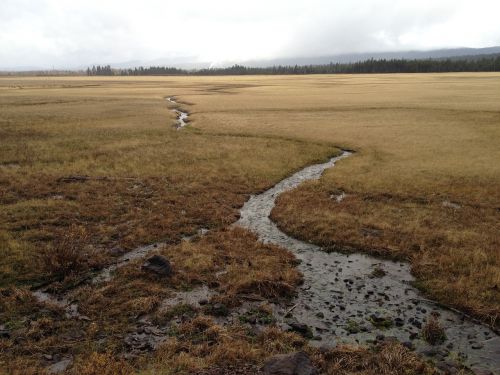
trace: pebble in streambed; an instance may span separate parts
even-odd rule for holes
[[[352,154],[345,150],[341,155],[321,164],[309,166],[280,182],[272,188],[249,199],[241,210],[241,217],[236,224],[257,234],[261,241],[278,245],[291,250],[301,262],[299,268],[304,276],[304,284],[299,291],[292,314],[295,321],[308,325],[318,345],[334,346],[339,343],[369,343],[393,337],[425,356],[430,357],[446,370],[446,366],[453,367],[453,363],[460,362],[475,370],[485,370],[500,374],[500,337],[486,326],[472,322],[461,315],[425,299],[411,284],[413,280],[408,264],[386,261],[360,254],[323,253],[320,247],[294,239],[281,231],[269,218],[276,199],[282,193],[296,187],[306,180],[319,179],[324,170],[334,166],[336,162]],[[442,345],[431,346],[420,338],[421,329],[431,314],[437,316],[445,331],[446,339]],[[376,269],[382,274],[374,278]]]

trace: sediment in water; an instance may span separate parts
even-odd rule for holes
[[[282,232],[269,217],[278,195],[296,187],[306,180],[319,179],[323,171],[334,166],[336,162],[351,155],[347,150],[339,156],[332,158],[328,162],[307,167],[280,182],[270,189],[249,199],[241,210],[241,216],[236,224],[257,234],[261,241],[286,248],[293,252],[301,262],[299,268],[304,276],[304,282],[294,302],[293,319],[309,326],[314,336],[321,345],[333,346],[340,342],[349,343],[371,343],[386,337],[394,337],[422,354],[443,362],[450,358],[458,359],[473,369],[500,371],[500,337],[488,327],[469,320],[463,315],[425,299],[412,284],[413,278],[408,264],[383,260],[361,254],[326,253],[318,246],[295,239]],[[446,335],[446,340],[442,345],[431,346],[420,338],[421,329],[431,315],[438,316]],[[374,270],[384,270],[381,277],[374,277]]]

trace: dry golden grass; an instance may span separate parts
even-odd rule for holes
[[[202,133],[193,128],[178,132],[172,128],[175,119],[164,98],[169,95],[192,92],[208,95],[214,94],[213,84],[169,79],[1,79],[0,85],[0,287],[3,296],[0,305],[0,320],[11,333],[10,339],[0,339],[0,366],[11,372],[41,372],[46,363],[41,354],[73,354],[77,364],[81,358],[91,358],[97,367],[102,357],[92,357],[92,353],[119,353],[124,343],[115,335],[124,335],[139,314],[153,311],[162,299],[181,286],[190,287],[207,277],[196,264],[204,255],[182,247],[180,253],[173,256],[178,266],[187,270],[184,278],[174,279],[172,286],[147,277],[137,268],[130,266],[120,272],[116,280],[99,288],[82,287],[73,293],[79,299],[81,312],[91,316],[92,322],[68,320],[59,307],[39,305],[30,295],[27,288],[51,281],[52,290],[75,285],[96,268],[100,268],[122,253],[137,246],[161,240],[172,245],[179,244],[181,238],[203,228],[218,231],[236,220],[239,208],[250,194],[269,187],[293,171],[312,162],[324,159],[333,152],[327,144],[267,137],[223,136]],[[242,262],[242,268],[251,274],[238,273],[238,260],[234,261],[226,283],[245,275],[228,293],[229,299],[253,282],[262,282],[268,295],[293,291],[293,283],[300,278],[290,261],[290,254],[282,252],[290,265],[275,274],[264,267],[284,267],[277,257],[263,258],[255,262],[261,270]],[[254,237],[249,236],[233,255],[252,257],[251,251],[260,249]],[[100,332],[107,337],[101,345],[95,332]],[[217,254],[218,264],[220,268],[224,261]],[[234,86],[229,82],[221,88]]]
[[[183,235],[192,234],[200,227],[221,228],[235,221],[238,210],[249,194],[268,187],[289,173],[312,161],[323,159],[333,151],[325,144],[271,138],[206,135],[191,129],[179,132],[173,130],[174,114],[169,111],[164,96],[197,91],[206,95],[211,93],[211,86],[185,80],[145,79],[140,80],[50,79],[1,79],[0,84],[0,140],[0,246],[2,253],[0,259],[0,286],[20,282],[29,283],[50,279],[51,275],[39,272],[39,266],[32,261],[41,248],[54,243],[73,225],[83,226],[92,235],[89,245],[102,254],[102,262],[106,263],[112,256],[141,244],[162,240],[172,243],[178,242]],[[70,180],[67,176],[89,176],[83,180]]]
[[[169,342],[150,362],[139,360],[121,364],[122,336],[133,326],[137,315],[154,312],[162,299],[176,291],[205,283],[220,292],[219,300],[230,306],[237,305],[241,294],[254,293],[266,298],[289,297],[300,279],[288,252],[260,245],[246,232],[223,230],[237,218],[238,210],[249,195],[267,188],[295,170],[336,153],[333,144],[357,150],[355,155],[341,162],[318,182],[309,183],[282,197],[272,215],[284,230],[326,246],[337,244],[390,257],[410,260],[421,287],[435,298],[495,322],[500,310],[500,261],[498,231],[499,214],[500,150],[498,146],[500,115],[500,80],[496,74],[434,74],[428,75],[320,76],[289,77],[69,78],[0,78],[0,293],[0,317],[12,332],[10,339],[0,339],[0,365],[12,373],[40,373],[46,365],[42,353],[73,354],[75,373],[103,372],[108,361],[111,369],[152,372],[227,371],[232,361],[252,372],[271,354],[304,348],[304,341],[273,329],[255,338],[239,327],[219,327],[201,314],[185,324],[182,337]],[[171,259],[178,271],[168,284],[145,274],[137,261],[120,270],[115,279],[96,288],[83,287],[72,293],[91,322],[66,319],[60,308],[37,304],[26,288],[60,279],[68,287],[130,248],[160,240],[169,245],[160,251]],[[326,373],[379,374],[429,373],[433,372],[402,347],[389,347],[374,353],[364,349],[344,349],[328,354],[310,351],[316,364]],[[75,225],[90,236],[88,243],[73,241],[72,254],[80,249],[99,255],[69,274],[59,263],[65,253],[50,255]],[[174,117],[163,98],[174,94],[191,115],[191,126],[179,132],[173,130]],[[179,244],[182,236],[192,234],[204,226],[214,233],[198,242]],[[330,195],[345,190],[347,198],[339,204]],[[89,176],[81,180],[70,180],[69,176]],[[215,272],[228,271],[216,280]]]
[[[354,374],[361,375],[416,374],[427,375],[439,373],[407,349],[396,343],[387,343],[371,349],[342,346],[329,350],[320,350],[306,346],[305,340],[296,334],[283,332],[275,328],[267,328],[259,333],[250,332],[243,327],[222,328],[206,317],[200,316],[179,326],[179,334],[183,340],[175,338],[163,345],[158,351],[149,367],[144,373],[165,374],[259,374],[263,361],[273,355],[302,350],[308,352],[321,374],[342,375]]]
[[[341,162],[318,182],[311,182],[281,197],[272,215],[283,229],[298,237],[308,239],[325,246],[336,244],[390,257],[410,260],[420,287],[440,301],[460,308],[495,324],[500,313],[500,258],[498,233],[500,192],[500,150],[498,143],[500,128],[500,82],[498,74],[431,74],[427,75],[395,75],[247,78],[241,80],[247,83],[261,82],[262,86],[246,88],[235,95],[225,95],[223,102],[212,96],[203,101],[194,95],[186,98],[197,103],[193,118],[202,130],[220,133],[243,133],[262,136],[294,137],[314,141],[326,141],[358,151],[354,156]],[[346,192],[347,198],[339,204],[329,196],[340,191]]]

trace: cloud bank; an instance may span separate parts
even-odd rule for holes
[[[129,61],[210,62],[221,65],[225,61],[240,61],[299,56],[303,57],[362,52],[371,52],[458,47],[480,47],[500,45],[499,0],[399,0],[306,0],[255,0],[248,2],[225,0],[204,1],[200,0],[167,1],[155,0],[132,1],[128,0],[1,0],[0,5],[0,68],[27,67],[52,68],[73,68],[95,64],[116,63]]]

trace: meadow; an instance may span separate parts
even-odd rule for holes
[[[230,373],[232,364],[252,374],[267,356],[301,348],[310,352],[316,364],[329,373],[403,373],[410,368],[424,374],[434,371],[404,348],[390,344],[377,350],[350,347],[318,352],[296,335],[271,328],[252,335],[239,326],[223,327],[200,311],[180,324],[175,339],[155,352],[132,358],[121,355],[126,349],[123,340],[140,315],[155,314],[162,299],[174,292],[205,284],[218,291],[218,302],[235,307],[250,289],[264,300],[288,299],[302,280],[288,251],[259,243],[252,234],[229,226],[237,220],[239,209],[251,194],[259,193],[300,168],[336,154],[343,147],[356,152],[316,182],[310,182],[280,197],[272,218],[288,233],[338,251],[358,251],[410,262],[419,287],[433,299],[462,310],[498,327],[500,304],[499,202],[500,166],[500,78],[499,74],[465,74],[283,76],[279,77],[241,77],[0,78],[0,317],[6,337],[0,340],[0,364],[11,373],[38,373],[53,361],[48,356],[72,354],[75,373],[91,373],[144,371],[158,373],[201,372],[215,368]],[[140,245],[164,241],[166,245],[157,251],[171,259],[178,273],[167,284],[140,270],[140,260],[123,267],[112,281],[91,287],[84,284],[96,270],[113,263],[117,257]],[[44,285],[56,292],[73,290],[86,320],[67,319],[58,306],[47,306],[35,300],[29,290]],[[173,96],[189,114],[190,125],[180,131],[174,129],[175,116],[165,98]],[[181,238],[197,234],[200,229],[209,229],[208,235],[187,243]],[[340,202],[333,198],[341,192],[347,196]],[[171,319],[175,311],[156,318]],[[214,278],[217,272],[225,272],[221,280]]]

